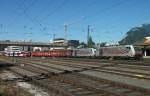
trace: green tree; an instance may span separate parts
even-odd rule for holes
[[[100,47],[102,47],[106,46],[107,42],[102,42],[101,44],[100,42]]]
[[[96,47],[95,46],[95,42],[93,41],[91,36],[89,36],[87,47],[90,48]]]
[[[82,48],[86,48],[86,43],[82,42],[81,42],[77,48],[80,48],[78,49]]]

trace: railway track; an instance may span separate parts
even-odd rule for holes
[[[74,61],[78,61],[76,62],[81,61],[82,63],[82,61],[86,62],[90,62],[97,63],[95,62],[108,63],[121,64],[128,64],[133,65],[137,65],[150,66],[149,62],[148,61],[138,60],[140,61],[134,60],[110,60],[98,59],[94,59],[80,58],[54,58],[57,60],[68,61],[70,62]]]
[[[41,80],[36,80],[32,79],[30,82],[34,84],[37,84],[43,87],[49,89],[47,90],[52,90],[53,93],[51,94],[58,94],[55,96],[130,96],[129,93],[133,95],[131,96],[142,96],[140,95],[144,93],[144,96],[148,96],[149,92],[145,90],[135,87],[130,87],[126,85],[126,88],[125,85],[118,84],[107,80],[103,80],[88,76],[81,74],[67,74],[59,75],[59,74],[56,76],[51,76],[47,79]],[[26,71],[22,71],[22,73],[17,71],[17,72],[14,73],[19,74],[21,76],[27,75],[24,72]],[[12,71],[14,72],[14,70]],[[99,85],[101,86],[98,86]]]
[[[145,70],[149,70],[150,72],[150,66],[145,66],[141,65],[139,66],[135,65],[131,65],[127,64],[129,65],[122,64],[118,64],[117,66],[123,68],[138,69]]]
[[[141,79],[150,80],[150,71],[144,71],[139,68],[140,69],[132,70],[130,69],[129,71],[129,68],[127,66],[124,68],[128,68],[128,69],[123,69],[122,66],[120,70],[117,66],[117,69],[116,67],[111,65],[112,66],[103,66],[99,67],[99,66],[94,67],[84,66],[84,67],[82,66],[86,64],[81,65],[83,64],[78,65],[80,64],[78,63],[80,62],[76,63],[63,62],[57,61],[58,62],[43,60],[39,61],[43,63],[44,64],[40,64],[40,66],[44,66],[48,68],[48,67],[52,67],[47,65],[49,65],[49,63],[52,63],[60,66],[61,65],[69,67],[78,68],[80,69],[76,70],[78,69],[74,69],[77,71],[75,72],[79,72],[81,71],[82,68],[87,70],[91,70],[93,71],[106,73],[119,75],[127,77]],[[30,63],[26,65],[29,65],[31,66],[36,65],[36,68],[38,64],[35,62],[40,62],[37,60],[27,60],[27,63]],[[66,68],[61,69],[57,68],[57,70],[65,71],[63,70]],[[26,62],[24,59],[22,62]],[[70,70],[68,71],[72,71],[74,70]],[[82,70],[82,71],[86,71],[84,70]],[[131,65],[134,66],[136,65]]]
[[[78,62],[74,61],[69,62],[71,61],[67,62],[69,61],[56,60],[58,59],[54,60],[56,59],[53,60],[53,59],[48,60],[50,59],[44,59],[40,60],[32,59],[33,60],[29,59],[28,60],[28,61],[35,62],[41,62],[51,64],[55,64],[60,65],[73,67],[78,68],[88,68],[86,69],[90,68],[88,69],[93,68],[98,68],[99,67],[110,66],[114,64],[106,63],[102,63],[88,62],[84,62],[78,61],[80,62],[76,61]]]
[[[67,63],[79,65],[80,64],[82,66],[89,66],[87,65],[94,66],[108,66],[106,65],[111,66],[112,65],[113,66],[118,65],[116,66],[121,65],[123,65],[128,66],[126,65],[133,66],[137,66],[138,64],[139,68],[141,67],[145,67],[146,68],[146,67],[150,67],[149,64],[149,62],[146,66],[144,63],[140,62],[136,62],[136,63],[133,61],[127,62],[129,61],[112,61],[106,60],[108,61],[104,60],[98,60],[94,61],[96,60],[93,61],[91,58],[89,61],[89,58],[86,62],[85,60],[87,59],[83,60],[85,59],[81,60],[79,58],[79,61],[76,57],[76,59],[72,59],[70,60],[69,58],[69,61],[67,57],[67,59],[61,59],[55,58],[57,59],[42,59],[43,62],[44,60],[50,62],[54,62],[52,61],[57,62],[59,62],[59,64],[62,63]],[[35,59],[33,60],[37,61],[40,59]],[[148,69],[150,68],[147,68]]]
[[[137,74],[144,75],[149,75],[148,72],[139,73],[135,71],[133,72],[124,70],[114,69],[111,67],[116,67],[116,65],[105,66],[99,67],[92,67],[85,64],[82,65],[83,62],[74,62],[72,63],[60,61],[56,62],[52,61],[50,65],[48,62],[50,61],[44,60],[40,60],[40,63],[38,60],[20,59],[15,59],[17,60],[16,64],[17,66],[10,68],[10,70],[19,76],[25,78],[24,80],[32,83],[41,87],[42,87],[49,92],[51,92],[48,94],[53,94],[56,96],[149,96],[150,94],[150,90],[146,88],[135,86],[121,82],[118,82],[98,77],[96,75],[99,72],[112,74],[128,77],[136,78],[140,76],[134,76]],[[74,71],[68,74],[64,73],[67,68],[67,64],[69,68],[70,67],[74,68],[74,70],[85,68],[91,68],[91,69],[79,71],[77,72]],[[56,70],[63,71],[63,74],[61,73],[50,74],[49,75],[49,73],[55,72],[49,69],[54,69]],[[96,73],[94,77],[94,75],[89,74],[88,71],[93,71]],[[45,74],[48,74],[45,79],[44,75],[43,74],[42,76],[43,72]],[[143,79],[147,80],[147,78],[140,78],[138,79]],[[19,66],[22,65],[23,63],[23,66]],[[78,63],[77,65],[75,64]],[[61,67],[64,66],[66,67]]]
[[[44,82],[40,80],[36,80],[32,79],[31,82],[32,83],[37,84],[44,87],[44,88],[48,88],[48,89],[53,91],[54,92],[59,96],[59,95],[62,96],[78,96],[76,95],[85,96],[86,96],[90,95],[95,96],[91,94],[94,94],[98,96],[99,95],[105,94],[107,96],[119,96],[121,95],[116,95],[110,92],[106,92],[108,93],[100,91],[99,91],[93,88],[89,87],[85,85],[80,84],[76,83],[78,84],[72,82],[73,80],[65,78],[61,78],[64,76],[55,76],[53,77],[49,77],[49,78],[44,80]],[[27,70],[26,72],[25,70],[23,72],[21,68],[20,70],[19,67],[16,71],[16,67],[14,70],[13,68],[9,70],[20,76],[25,76],[29,77],[33,75],[33,70],[31,73],[27,72],[28,71],[28,67]],[[63,90],[63,89],[67,89],[66,88],[70,90],[70,87],[72,91]],[[25,69],[27,67],[23,68]],[[35,73],[38,75],[37,73],[39,72]],[[19,69],[20,71],[18,71]]]
[[[140,79],[149,80],[150,79],[149,76],[150,71],[146,70],[144,70],[140,69],[141,65],[138,69],[131,70],[133,69],[129,69],[131,68],[126,66],[126,68],[122,68],[119,70],[120,67],[116,66],[118,65],[109,65],[111,66],[96,67],[89,69],[90,70],[95,71],[95,73],[96,75],[97,73],[96,72],[99,72],[108,73],[113,75],[114,74],[120,76],[128,77],[133,78]],[[65,62],[67,66],[68,65],[69,67],[70,64],[74,66],[76,62],[73,63],[73,64],[69,62],[67,62],[69,63]],[[42,61],[45,63],[46,62],[47,62],[49,61],[41,60]],[[62,62],[59,63],[57,60],[57,64],[60,64],[60,66]],[[136,65],[131,65],[134,66]],[[123,63],[122,65],[124,65]]]
[[[136,70],[137,69],[142,70],[140,71],[145,70],[150,71],[150,66],[146,66],[141,64],[140,65],[138,64],[134,65],[136,64],[130,64],[128,63],[124,64],[126,63],[122,63],[120,62],[119,64],[119,60],[117,64],[111,63],[112,62],[107,63],[103,62],[93,62],[81,61],[77,61],[71,60],[73,61],[68,60],[70,61],[66,60],[61,60],[57,59],[59,60],[55,59],[58,61],[52,60],[51,59],[49,60],[45,59],[47,60],[43,60],[43,63],[45,61],[50,62],[55,61],[53,62],[58,62],[59,64],[64,63],[68,65],[69,66],[71,64],[79,65],[83,66],[87,66],[90,65],[94,67],[95,64],[96,67],[100,67],[98,66],[102,67],[106,67],[111,66],[125,68]]]
[[[88,64],[86,65],[87,64],[82,64],[82,61],[81,63],[77,62],[76,64],[76,62],[72,63],[73,62],[69,63],[71,62],[65,62],[61,61],[63,62],[58,61],[54,62],[56,61],[42,60],[42,62],[47,63],[59,64],[61,65],[75,67],[83,67],[88,69],[88,68],[90,69],[91,67],[91,70],[95,70],[99,71],[98,70],[100,71],[107,72],[107,71],[111,73],[111,72],[117,74],[117,73],[121,75],[121,74],[124,75],[129,76],[135,78],[135,77],[140,78],[150,79],[146,76],[149,76],[150,74],[150,69],[145,66],[138,66],[132,65],[128,66],[130,65],[119,64],[119,67],[118,65],[114,65],[110,64],[110,65],[98,67],[101,65],[97,66],[88,66]],[[33,60],[31,61],[38,62],[38,60],[37,60]],[[142,76],[144,77],[139,77]]]
[[[22,60],[18,62],[22,63],[22,62],[26,65],[33,66],[39,68],[44,69],[48,71],[48,69],[51,73],[51,71],[56,73],[60,73],[66,71],[76,71],[80,70],[78,71],[82,70],[82,67],[75,67],[65,66],[53,64],[49,63],[49,64],[45,62],[38,62],[26,60]]]
[[[146,92],[148,94],[149,94],[149,90],[143,89],[142,88],[128,85],[122,83],[114,82],[110,80],[102,79],[94,77],[88,76],[90,75],[76,74],[68,74],[67,78],[66,76],[67,80],[69,78],[75,79],[73,80],[75,81],[78,83],[82,83],[84,84],[92,87],[95,88],[102,90],[111,92],[115,94],[117,94],[123,96],[127,96],[130,94],[126,94],[127,90],[128,90],[129,93],[132,94],[132,91],[134,93],[138,92],[136,93],[141,92],[141,93]],[[76,79],[76,78],[79,78],[78,82]],[[142,94],[139,94],[139,96],[143,95]],[[146,94],[144,95],[145,96],[146,96]],[[137,94],[136,96],[138,96]],[[119,91],[121,92],[118,92]]]

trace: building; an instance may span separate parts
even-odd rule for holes
[[[67,45],[68,48],[77,48],[75,47],[79,46],[79,40],[66,40],[63,38],[58,38],[54,39],[51,43],[51,44],[58,45]],[[54,47],[56,48],[51,48],[54,49],[65,49],[67,47]]]
[[[138,46],[142,49],[143,53],[143,57],[146,58],[150,58],[150,37],[145,37],[144,39],[139,42],[137,42],[133,45]]]
[[[9,52],[12,51],[10,52],[22,51],[22,47],[18,46],[9,46],[5,48],[5,51]]]
[[[52,47],[67,47],[67,45],[61,44],[53,44],[41,42],[37,42],[25,41],[16,41],[4,40],[0,40],[0,51],[4,51],[6,47],[11,46],[20,46],[21,47],[23,51],[33,51],[33,48],[36,47],[40,47],[42,51],[46,51],[50,49]]]
[[[68,45],[68,46],[72,47],[76,47],[75,48],[79,46],[79,40],[69,40],[67,41]]]
[[[67,41],[63,38],[57,38],[55,39],[50,43],[55,44],[61,45],[65,44],[65,41]]]

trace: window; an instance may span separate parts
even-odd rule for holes
[[[135,51],[141,51],[141,48],[137,47],[134,47]]]
[[[131,48],[130,47],[126,47],[126,49],[130,50]]]

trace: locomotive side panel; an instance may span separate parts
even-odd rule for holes
[[[114,56],[119,57],[125,57],[123,56],[128,57],[133,57],[135,53],[133,47],[129,45],[130,46],[118,46],[104,47],[100,48],[98,52],[99,52],[99,56],[103,56],[108,57],[106,56],[112,57],[116,57]]]
[[[77,49],[73,50],[73,56],[79,57],[83,57],[94,56],[96,55],[96,49],[90,48],[86,49]]]

